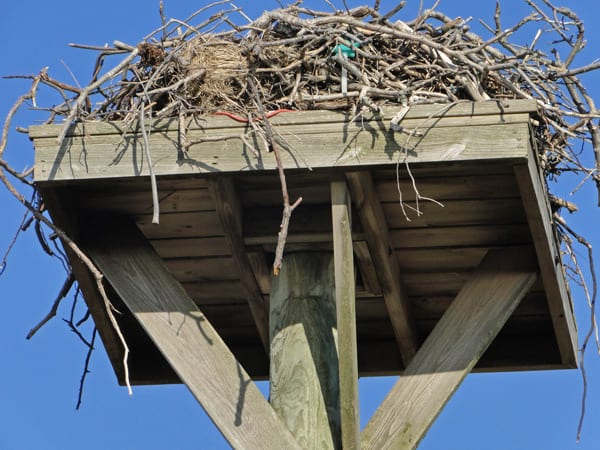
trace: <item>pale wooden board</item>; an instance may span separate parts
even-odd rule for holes
[[[163,261],[170,273],[182,283],[193,282],[235,280],[239,280],[240,277],[238,268],[231,256],[225,256],[223,257],[218,256],[214,257],[170,259]]]
[[[358,385],[357,335],[356,328],[355,271],[353,256],[351,200],[346,181],[342,178],[331,182],[331,199],[334,254],[335,284],[335,289],[338,341],[339,379],[341,430],[341,441],[343,449],[358,450],[360,446],[360,431]]]
[[[542,278],[547,294],[548,302],[563,363],[567,367],[576,367],[578,355],[577,338],[577,330],[571,297],[566,283],[565,276],[551,221],[550,209],[545,188],[537,165],[532,152],[525,165],[518,165],[514,168],[521,191],[529,225],[536,250]]]
[[[86,235],[86,249],[105,276],[181,378],[234,448],[274,449],[297,448],[297,444],[253,382],[213,328],[175,279],[169,274],[159,257],[132,224],[105,222],[97,225],[104,233]]]
[[[362,433],[362,448],[391,449],[415,449],[443,407],[484,352],[535,280],[535,266],[527,264],[528,257],[519,252],[502,250],[490,252],[441,319],[369,422]]]
[[[512,124],[482,125],[431,128],[424,136],[412,141],[403,136],[373,128],[358,128],[349,131],[344,123],[331,123],[328,130],[317,132],[310,126],[307,134],[298,135],[298,129],[287,130],[282,125],[280,133],[291,142],[292,152],[283,152],[282,158],[285,168],[306,168],[395,164],[406,159],[411,163],[478,160],[523,159],[527,153],[528,125],[527,120]],[[35,181],[109,178],[149,175],[149,170],[140,136],[135,135],[91,135],[68,137],[58,149],[54,138],[34,139],[36,150]],[[258,158],[238,140],[207,142],[190,147],[186,161],[177,160],[176,132],[151,134],[149,141],[156,175],[164,175],[272,170],[276,167],[273,155],[265,152]],[[193,131],[189,139],[221,135],[213,130]]]
[[[126,192],[112,189],[109,185],[95,189],[82,188],[77,191],[78,202],[83,210],[98,211],[127,214],[151,214],[153,210],[152,193],[149,184],[146,190]],[[160,213],[207,211],[215,210],[216,206],[208,190],[204,188],[183,190],[163,189],[159,188],[158,193]]]
[[[496,116],[482,120],[508,120],[509,115],[518,114],[529,114],[537,111],[537,104],[535,100],[522,100],[498,101],[494,100],[485,102],[460,102],[454,105],[440,104],[413,105],[405,117],[406,121],[413,120],[421,120],[431,117],[443,117],[442,121],[451,118],[460,117],[458,124],[464,124],[467,116],[477,121],[476,116]],[[313,125],[317,123],[323,123],[345,121],[349,119],[348,112],[317,111],[297,111],[292,113],[280,114],[272,118],[271,122],[276,125],[290,124]],[[137,123],[114,122],[86,122],[77,124],[67,132],[67,136],[96,134],[118,134],[136,132]],[[224,116],[214,115],[210,116],[198,117],[189,121],[188,128],[218,129],[225,128],[241,128],[239,123]],[[62,125],[40,125],[30,127],[29,133],[32,138],[52,137],[56,138],[62,129]],[[176,131],[178,127],[177,118],[169,118],[153,123],[153,130],[159,132]],[[384,108],[382,120],[390,120],[403,107],[391,105]],[[372,115],[368,115],[357,121],[369,120]]]
[[[232,259],[237,267],[237,273],[246,294],[249,307],[252,313],[256,327],[266,351],[269,352],[269,338],[268,309],[264,301],[251,264],[246,251],[243,239],[242,209],[233,179],[229,177],[209,180],[209,190],[216,206],[219,217],[232,253]]]
[[[340,449],[340,391],[337,346],[335,288],[333,256],[328,253],[306,253],[288,254],[278,276],[273,279],[270,307],[270,328],[271,348],[270,371],[270,400],[275,410],[303,449]]]
[[[385,300],[400,353],[405,366],[407,365],[417,351],[418,345],[415,333],[410,306],[404,285],[399,278],[400,272],[389,234],[388,227],[382,207],[376,196],[371,175],[367,172],[346,172],[346,177],[353,201],[356,206],[361,223],[365,231],[365,237],[378,279],[382,294]]]
[[[217,237],[157,239],[149,241],[160,256],[165,259],[174,258],[199,257],[212,256],[226,256],[231,255],[231,250],[225,237],[219,236]]]

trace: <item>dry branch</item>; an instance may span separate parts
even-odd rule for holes
[[[600,206],[600,112],[578,76],[600,69],[599,61],[573,66],[585,43],[584,25],[572,11],[552,5],[548,0],[524,0],[533,11],[513,26],[504,27],[499,1],[492,16],[493,25],[483,24],[490,34],[484,37],[472,32],[467,20],[449,17],[436,10],[439,0],[430,8],[409,21],[391,21],[406,2],[400,2],[388,12],[381,11],[379,0],[371,7],[365,6],[339,11],[327,0],[332,12],[315,11],[302,7],[302,1],[265,13],[254,21],[227,0],[220,0],[203,7],[183,21],[165,18],[161,0],[159,10],[162,25],[134,46],[115,41],[111,48],[73,44],[82,50],[99,52],[89,85],[81,88],[51,78],[45,69],[31,78],[31,89],[17,100],[4,122],[0,143],[0,181],[38,222],[50,227],[88,267],[95,279],[109,317],[125,348],[125,374],[128,350],[103,287],[102,274],[68,236],[54,226],[40,210],[26,200],[9,178],[31,187],[30,173],[17,171],[4,160],[12,118],[27,101],[34,103],[40,85],[56,91],[64,102],[46,109],[51,112],[49,121],[65,120],[58,141],[62,143],[74,122],[90,120],[126,120],[132,127],[136,119],[142,130],[148,162],[152,168],[146,123],[148,111],[151,119],[169,116],[179,118],[179,156],[184,156],[192,145],[212,139],[239,139],[258,155],[251,138],[263,141],[277,162],[283,198],[283,214],[273,272],[277,273],[281,264],[289,220],[301,198],[291,205],[283,172],[277,131],[269,121],[270,114],[283,110],[343,110],[355,117],[368,110],[377,114],[389,104],[403,105],[407,108],[419,103],[441,103],[441,110],[457,102],[527,98],[537,100],[538,113],[532,122],[532,133],[545,176],[553,180],[565,172],[579,174],[581,183],[591,179],[597,184]],[[225,135],[199,140],[187,140],[185,119],[221,113],[247,122],[250,130],[246,135]],[[558,213],[560,207],[573,212],[577,206],[556,197],[551,197],[563,241],[569,246],[568,235],[586,246]],[[121,58],[112,68],[100,76],[103,65],[111,58]],[[153,178],[154,221],[158,222],[158,198]],[[591,148],[590,159],[579,156],[582,142]],[[414,137],[419,130],[404,131],[399,123],[389,125]],[[511,42],[521,40],[528,32],[531,36],[528,46]],[[418,200],[432,200],[419,196],[415,179],[411,179]],[[543,47],[550,40],[554,40],[554,48]],[[229,3],[230,9],[213,11]],[[596,282],[592,267],[594,291]]]

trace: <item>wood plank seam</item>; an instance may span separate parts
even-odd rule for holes
[[[388,226],[379,200],[376,193],[370,173],[366,172],[346,172],[346,177],[353,201],[357,208],[366,239],[379,280],[379,284],[387,307],[399,350],[406,367],[417,351],[418,343],[415,326],[412,316],[409,300],[399,280],[400,272],[394,248],[389,235]]]
[[[252,265],[246,252],[243,238],[242,219],[242,210],[232,177],[209,179],[209,189],[214,199],[218,215],[222,225],[226,239],[230,245],[233,259],[239,270],[241,282],[247,294],[248,303],[256,324],[257,330],[266,352],[269,354],[269,335],[268,312]]]
[[[471,278],[464,286],[371,419],[362,433],[362,444],[365,449],[389,449],[399,450],[414,449],[418,444],[442,409],[487,348],[535,281],[537,272],[534,256],[510,249],[490,251]]]

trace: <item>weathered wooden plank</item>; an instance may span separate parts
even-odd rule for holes
[[[416,188],[421,196],[432,198],[438,201],[451,200],[485,199],[496,198],[518,198],[520,194],[513,174],[489,174],[484,169],[478,174],[470,175],[426,177],[418,174],[414,174]],[[403,176],[397,181],[396,173],[392,173],[393,178],[381,180],[374,177],[378,196],[382,202],[399,202],[399,189],[404,201],[415,202],[415,190],[409,177]],[[440,173],[444,171],[438,169]]]
[[[247,294],[248,304],[254,318],[257,330],[267,353],[270,347],[269,340],[268,311],[265,304],[251,264],[246,252],[243,237],[242,219],[243,215],[241,206],[232,178],[210,178],[209,183],[209,189],[214,200],[219,217],[232,253],[232,258],[238,269],[241,282]]]
[[[389,235],[387,223],[380,203],[375,192],[370,174],[366,172],[345,172],[353,201],[356,205],[368,245],[378,277],[381,290],[387,306],[400,353],[406,366],[417,351],[418,346],[408,298],[399,279],[400,271],[393,247]]]
[[[62,245],[69,260],[70,266],[80,288],[89,311],[100,336],[117,378],[120,384],[125,384],[124,350],[117,332],[111,322],[107,312],[105,304],[98,290],[96,281],[88,268],[68,245]],[[68,190],[63,188],[54,189],[47,187],[41,190],[44,199],[44,203],[51,216],[53,223],[66,233],[76,243],[80,236],[79,223],[73,210],[73,206]]]
[[[512,124],[434,127],[417,140],[408,141],[406,135],[397,135],[391,130],[380,130],[379,126],[359,127],[349,130],[345,122],[332,123],[329,130],[318,132],[308,127],[298,140],[298,130],[290,130],[289,141],[293,143],[294,151],[281,154],[284,168],[310,168],[345,166],[395,165],[406,158],[409,163],[449,161],[519,160],[525,158],[527,153],[528,125],[527,121]],[[149,175],[149,170],[139,135],[87,135],[66,138],[61,147],[57,148],[55,139],[33,140],[36,150],[35,181],[111,178]],[[276,164],[273,154],[264,154],[257,157],[238,140],[204,142],[189,149],[186,161],[178,160],[176,132],[150,134],[149,143],[153,158],[154,172],[157,176],[262,170],[275,170]],[[189,139],[222,135],[222,130],[198,130],[190,133]],[[281,128],[280,132],[285,138],[286,130]]]
[[[140,191],[122,192],[105,187],[94,190],[83,188],[78,190],[78,202],[82,210],[100,211],[114,213],[139,214],[151,214],[153,210],[152,194],[149,183],[146,190]],[[164,190],[159,188],[158,192],[160,209],[161,213],[189,212],[202,211],[214,211],[216,207],[207,188],[176,190]]]
[[[231,256],[231,250],[224,236],[216,237],[190,238],[156,239],[149,241],[160,256],[165,259],[178,258],[203,257],[214,256]]]
[[[101,233],[86,235],[86,249],[127,306],[151,337],[182,380],[188,387],[229,442],[235,448],[273,449],[297,448],[297,444],[253,382],[206,319],[187,295],[179,283],[168,273],[161,260],[141,234],[131,224],[106,222],[100,224]]]
[[[267,260],[265,253],[262,249],[254,249],[247,252],[248,257],[261,293],[264,295],[270,294],[272,285],[272,271]]]
[[[452,106],[436,104],[428,105],[413,105],[405,117],[406,121],[414,119],[419,120],[433,116],[447,118],[461,117],[459,125],[464,125],[464,117],[487,116],[487,115],[500,116],[500,120],[509,120],[508,116],[514,114],[530,113],[537,111],[537,106],[534,100],[512,100],[503,102],[484,102],[458,103]],[[330,111],[298,111],[293,113],[277,115],[270,120],[276,125],[292,124],[311,125],[317,123],[337,122],[347,117],[347,113],[342,113]],[[66,136],[97,134],[115,134],[130,133],[136,131],[136,126],[128,122],[115,121],[117,122],[83,122],[70,129]],[[192,129],[200,127],[206,129],[235,128],[243,128],[240,124],[222,116],[206,116],[197,118],[188,125]],[[29,133],[32,138],[56,138],[63,125],[41,125],[30,127]],[[178,129],[177,119],[169,118],[155,122],[152,126],[153,130],[159,132],[174,131]],[[383,120],[389,120],[402,108],[397,106],[389,106],[384,109]]]
[[[198,237],[207,237],[224,236],[224,232],[216,211],[201,211],[197,212],[162,214],[160,215],[160,225],[152,224],[152,214],[136,215],[136,223],[140,229],[148,239],[154,239]]]
[[[390,230],[390,238],[395,249],[410,248],[408,249],[437,247],[472,246],[480,245],[485,246],[520,245],[531,243],[531,236],[527,224],[513,224],[504,226],[484,225],[453,227],[402,229]],[[332,233],[325,231],[293,234],[288,236],[287,244],[309,245],[314,244],[329,244],[332,240]],[[261,246],[274,251],[278,236],[264,232],[253,236],[245,235],[245,245]],[[363,232],[353,231],[353,241],[366,240]]]
[[[445,227],[433,228],[429,227],[413,229],[404,229],[390,230],[390,237],[394,248],[415,248],[461,246],[494,246],[524,244],[531,243],[531,237],[527,224],[513,224],[504,226],[485,225],[454,227]]]
[[[230,280],[239,280],[239,275],[236,264],[231,256],[226,256],[222,257],[218,256],[216,257],[171,259],[165,260],[164,263],[170,273],[182,283],[189,282],[217,281]]]
[[[367,425],[362,434],[362,448],[393,449],[412,449],[416,447],[443,407],[489,345],[535,280],[536,276],[535,263],[520,252],[499,250],[489,253],[441,319]]]
[[[332,225],[333,231],[335,281],[335,296],[337,321],[339,372],[340,413],[341,423],[341,438],[342,448],[349,450],[353,449],[358,450],[360,446],[360,433],[358,387],[358,373],[355,294],[355,272],[353,256],[351,201],[345,179],[331,182]]]
[[[566,367],[577,367],[577,327],[575,321],[570,293],[566,284],[564,270],[559,252],[556,245],[556,239],[551,223],[551,215],[543,180],[533,154],[531,150],[526,165],[515,165],[514,169],[521,192],[524,206],[537,254],[542,278],[547,295],[549,308],[554,324],[556,337],[562,360]]]
[[[246,302],[246,296],[239,280],[234,280],[230,281],[221,281],[183,282],[182,285],[190,297],[198,304],[208,304],[215,303],[219,304],[225,301],[238,302]]]
[[[413,202],[405,202],[405,210],[403,213],[401,205],[398,201],[382,204],[383,209],[390,228],[407,228],[495,224],[499,225],[519,223],[526,223],[525,214],[520,199],[516,198],[509,199],[459,200],[446,200],[441,205],[423,200],[419,204],[420,215],[412,209],[418,206]]]
[[[303,449],[336,449],[340,447],[340,417],[338,363],[337,351],[335,291],[333,257],[330,253],[306,253],[287,254],[278,277],[274,276],[270,304],[271,361],[270,365],[271,383],[271,404]]]
[[[416,205],[411,202],[405,203],[405,211],[409,219],[405,215],[399,202],[381,203],[389,228],[394,229],[428,227],[458,226],[494,224],[500,226],[505,224],[526,223],[525,216],[520,199],[490,199],[488,200],[451,200],[444,202],[442,206],[429,202],[421,202],[420,207],[421,215],[419,216],[412,210]],[[331,230],[330,220],[331,213],[327,205],[302,205],[295,212],[294,221],[290,223],[289,234],[325,231]],[[268,230],[278,231],[281,220],[281,205],[269,207],[260,207],[248,208],[244,218],[246,235],[255,236]]]
[[[411,297],[411,302],[416,320],[425,319],[440,319],[455,298],[451,296],[420,296],[418,297]],[[513,316],[549,316],[549,312],[545,295],[543,292],[530,292],[521,302],[514,312]],[[376,297],[369,299],[362,299],[358,301],[357,310],[361,318],[365,318],[381,316],[378,311],[384,308],[382,299]]]
[[[354,253],[357,267],[360,273],[364,289],[374,295],[381,295],[381,289],[375,268],[366,241],[354,241]]]

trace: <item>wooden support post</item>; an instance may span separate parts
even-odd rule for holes
[[[303,449],[340,449],[340,424],[338,362],[336,347],[336,319],[333,256],[329,253],[306,253],[287,253],[279,275],[273,278],[270,306],[271,361],[270,366],[271,388],[271,404]]]
[[[232,446],[241,449],[278,449],[298,448],[297,444],[264,397],[214,329],[187,294],[177,280],[168,272],[161,259],[133,224],[107,221],[95,224],[94,230],[81,227],[88,233],[84,241],[84,248],[169,362],[180,378],[187,386]]]
[[[418,444],[449,399],[495,337],[536,279],[536,269],[534,255],[523,255],[519,250],[491,250],[461,290],[365,428],[362,434],[362,446],[366,449],[414,449]]]
[[[386,219],[380,202],[377,197],[370,173],[366,172],[347,172],[346,176],[352,197],[357,208],[369,250],[371,254],[385,303],[388,310],[398,347],[405,367],[412,359],[418,348],[416,333],[408,298],[399,280],[400,270],[393,246],[392,246]]]
[[[534,152],[530,150],[526,164],[514,166],[514,170],[522,197],[524,207],[537,255],[542,279],[547,297],[557,343],[563,365],[570,367],[577,367],[578,346],[577,341],[577,328],[574,318],[572,305],[559,250],[556,244],[552,227],[551,209],[547,199],[547,191],[544,185],[543,176],[535,160]]]
[[[268,321],[268,312],[250,261],[245,249],[242,226],[242,210],[232,178],[221,178],[215,179],[208,179],[208,186],[216,205],[216,209],[225,233],[225,237],[230,245],[232,252],[232,256],[239,270],[241,283],[246,292],[248,304],[256,325],[258,333],[268,354],[269,348]]]
[[[340,398],[341,433],[342,447],[345,450],[359,449],[360,445],[360,434],[358,388],[358,369],[356,323],[355,272],[353,258],[353,252],[351,212],[351,201],[346,183],[344,179],[331,182],[332,222],[334,254],[335,280],[335,291],[337,318]]]

